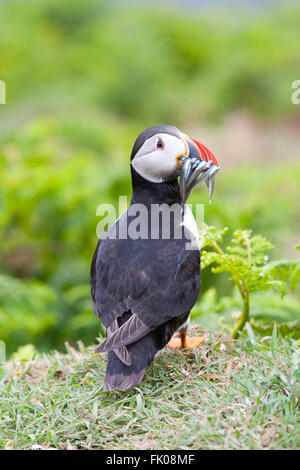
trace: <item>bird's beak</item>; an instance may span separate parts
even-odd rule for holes
[[[204,145],[188,136],[184,135],[183,138],[185,145],[186,151],[184,155],[180,155],[176,158],[178,163],[182,168],[180,179],[180,189],[182,204],[184,204],[188,198],[193,188],[198,185],[201,181],[205,181],[208,187],[210,202],[211,200],[214,188],[215,177],[220,168],[218,162],[214,156]]]

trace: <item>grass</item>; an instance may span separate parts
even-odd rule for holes
[[[128,392],[103,392],[103,379],[106,357],[93,354],[93,347],[85,348],[80,342],[76,349],[66,345],[67,353],[63,354],[56,352],[25,362],[17,360],[5,364],[2,374],[0,401],[1,412],[0,435],[1,448],[30,449],[35,448],[78,449],[291,449],[300,448],[299,378],[300,351],[295,341],[277,338],[275,329],[273,336],[258,340],[249,328],[249,337],[236,341],[207,332],[207,341],[194,351],[163,351],[149,368],[140,386]],[[199,331],[199,327],[193,327],[194,331]]]

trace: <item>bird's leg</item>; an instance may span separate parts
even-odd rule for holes
[[[181,332],[180,335],[181,344],[181,348],[187,348],[187,330],[185,330]]]
[[[187,330],[185,330],[179,333],[181,334],[177,337],[173,337],[167,345],[168,348],[173,349],[192,349],[196,348],[207,339],[203,336],[190,336],[190,338],[187,334]]]

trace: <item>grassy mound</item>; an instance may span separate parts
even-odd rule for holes
[[[300,448],[299,377],[300,350],[294,341],[268,337],[258,340],[253,336],[237,341],[206,332],[207,341],[194,351],[162,351],[149,368],[140,386],[127,392],[103,392],[103,380],[106,357],[93,354],[93,346],[86,348],[80,343],[76,349],[67,345],[67,355],[56,352],[24,362],[17,360],[5,364],[2,373],[0,400],[1,415],[0,432],[1,448],[44,449],[227,449]],[[193,327],[194,332],[203,332],[197,327]]]

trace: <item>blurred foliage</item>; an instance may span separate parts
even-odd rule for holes
[[[7,105],[0,107],[0,337],[6,342],[8,353],[27,343],[33,343],[38,350],[61,348],[64,341],[81,339],[87,343],[93,342],[100,323],[92,314],[89,290],[89,269],[96,243],[97,207],[100,203],[118,204],[118,195],[130,196],[129,155],[134,139],[144,127],[162,122],[169,122],[185,129],[196,123],[219,121],[228,113],[243,108],[263,119],[294,118],[300,108],[290,104],[291,82],[297,78],[299,69],[300,7],[290,5],[278,6],[260,14],[241,15],[239,19],[230,12],[202,11],[196,14],[156,4],[150,8],[97,0],[50,0],[46,2],[27,0],[25,9],[22,0],[0,1],[0,79],[7,83]],[[229,226],[231,231],[250,228],[264,235],[275,244],[274,257],[279,258],[288,255],[298,231],[300,163],[288,166],[284,160],[264,169],[249,165],[235,167],[218,178],[213,206],[205,206],[205,219],[215,226]],[[239,302],[225,275],[215,277],[206,269],[202,277],[202,296],[193,316],[199,321],[212,321],[239,309]],[[269,294],[262,299],[255,293],[251,313],[266,322],[296,319],[299,296],[297,292],[281,301]],[[202,195],[194,192],[189,202],[198,202]]]
[[[297,78],[300,65],[299,47],[300,33],[299,27],[300,11],[298,4],[277,5],[258,14],[250,11],[233,14],[230,8],[225,11],[203,10],[195,14],[189,9],[182,10],[155,3],[150,6],[140,7],[121,2],[92,0],[50,0],[46,2],[27,0],[25,9],[22,0],[1,1],[0,60],[0,76],[8,85],[9,103],[27,101],[31,114],[41,110],[49,103],[61,110],[70,109],[71,103],[84,103],[84,110],[89,106],[100,107],[123,118],[136,120],[142,128],[150,122],[171,122],[178,125],[188,122],[198,122],[209,119],[220,120],[223,115],[233,110],[243,108],[273,119],[299,112],[297,105],[291,107],[291,82]]]
[[[17,351],[15,352],[11,355],[11,359],[16,360],[18,360],[24,362],[32,360],[33,358],[37,358],[39,356],[37,351],[36,350],[34,345],[30,344],[26,344],[26,345],[18,347]]]

